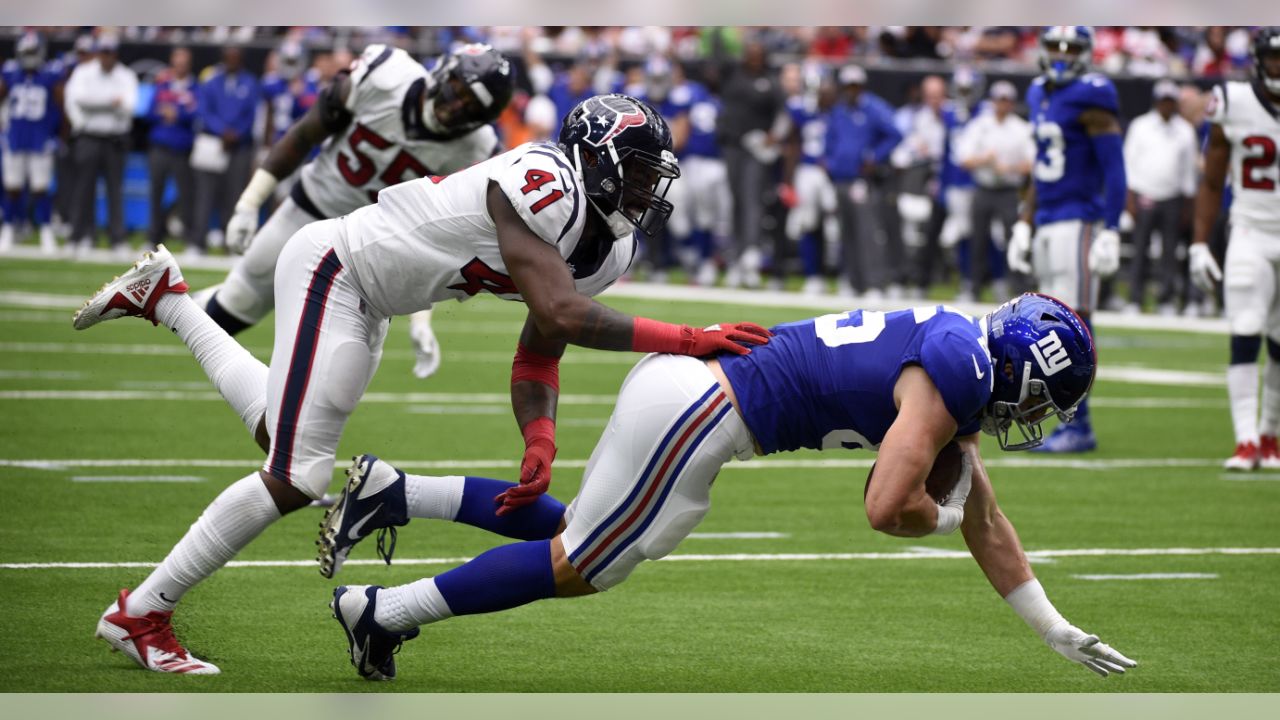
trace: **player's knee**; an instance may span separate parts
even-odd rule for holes
[[[215,304],[234,319],[248,325],[255,324],[265,317],[274,307],[273,287],[268,283],[265,291],[252,286],[234,273],[226,280],[221,288],[210,301],[210,309]]]
[[[260,476],[279,512],[284,515],[309,505],[313,498],[287,482],[264,471],[260,471]]]
[[[570,562],[563,546],[562,535],[558,535],[551,540],[551,548],[553,572],[556,588],[556,597],[575,597],[597,593],[598,589],[586,581]]]
[[[1262,344],[1262,339],[1260,335],[1238,335],[1232,334],[1230,344],[1230,365],[1256,363]],[[1276,352],[1280,352],[1280,347],[1273,351],[1274,342],[1268,338],[1268,353],[1273,359],[1277,359]]]
[[[325,385],[324,391],[329,404],[340,412],[348,415],[354,412],[370,379],[370,366],[372,361],[367,346],[362,343],[348,342],[340,345],[334,350],[330,359],[331,367],[336,371],[328,373],[328,381]]]
[[[259,422],[254,433],[255,440],[260,447],[265,452],[269,452],[271,441],[269,432],[267,426],[265,414]]]

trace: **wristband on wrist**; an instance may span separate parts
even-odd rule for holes
[[[1049,629],[1059,622],[1065,622],[1065,618],[1060,614],[1048,599],[1038,579],[1033,578],[1020,585],[1008,594],[1005,599],[1019,616],[1043,639]]]
[[[634,317],[632,351],[639,352],[680,353],[693,336],[693,329],[685,325],[678,325],[641,317]]]
[[[511,380],[513,384],[517,382],[526,381],[545,384],[558,392],[558,368],[559,358],[540,354],[529,350],[519,343],[513,360]]]
[[[938,511],[936,528],[929,533],[935,535],[945,535],[953,533],[961,524],[963,520],[963,509],[954,507],[947,505],[939,505],[937,509]]]
[[[255,211],[261,207],[271,195],[278,184],[278,179],[265,169],[258,168],[236,203],[236,211]]]
[[[527,448],[539,441],[545,441],[555,448],[555,422],[551,417],[541,416],[522,426],[521,431]]]

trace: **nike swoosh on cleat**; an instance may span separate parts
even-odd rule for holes
[[[985,374],[981,369],[976,358],[976,355],[971,355],[974,366],[977,379],[982,379]]]
[[[384,503],[380,503],[375,509],[367,514],[351,527],[348,533],[348,538],[354,541],[360,540],[362,536],[359,533],[364,524],[368,521],[380,510]]]

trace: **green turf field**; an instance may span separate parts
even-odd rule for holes
[[[137,585],[217,492],[261,463],[260,453],[175,336],[131,318],[74,333],[67,298],[86,296],[119,267],[3,259],[0,266],[0,576],[7,607],[0,629],[0,691],[1087,691],[1092,692],[1279,691],[1280,592],[1280,474],[1229,477],[1217,469],[1232,440],[1222,387],[1099,381],[1095,417],[1103,450],[1072,462],[986,451],[993,483],[1051,598],[1069,619],[1140,662],[1128,676],[1101,679],[1043,646],[987,584],[959,538],[900,540],[870,531],[860,501],[869,454],[797,454],[728,465],[716,484],[712,511],[697,532],[763,537],[690,537],[668,561],[643,566],[622,587],[587,599],[540,602],[511,612],[457,619],[426,628],[399,656],[400,679],[390,684],[365,684],[347,663],[345,639],[326,607],[333,585],[311,563],[319,510],[303,509],[272,527],[238,558],[277,565],[227,568],[188,594],[174,619],[181,640],[224,670],[217,678],[169,677],[144,672],[91,636],[98,616],[120,588]],[[346,433],[339,456],[372,451],[414,472],[512,477],[522,446],[504,395],[523,306],[482,299],[440,307],[435,317],[446,360],[439,374],[425,383],[410,376],[412,358],[403,321],[393,324],[381,370]],[[569,501],[632,356],[571,349],[561,367],[560,447],[552,492]],[[372,542],[358,548],[339,581],[395,585],[441,571],[503,540],[471,528],[421,520],[401,530],[396,566],[375,565]],[[1224,336],[1104,329],[1100,339],[1102,366],[1219,373],[1226,354]],[[616,299],[606,301],[625,311],[693,323],[749,319],[768,324],[812,315],[801,310]],[[273,332],[268,323],[241,336],[245,345],[266,360]],[[1153,573],[1196,575],[1177,579],[1090,579]],[[207,271],[186,273],[196,288],[222,277]]]

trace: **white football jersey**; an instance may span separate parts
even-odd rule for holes
[[[406,130],[406,103],[420,103],[422,95],[430,90],[433,80],[424,66],[401,49],[376,44],[368,47],[352,67],[346,107],[352,114],[352,120],[344,131],[327,139],[319,155],[303,167],[301,174],[302,191],[323,217],[335,217],[374,202],[383,188],[411,179],[451,173],[492,156],[499,143],[493,127],[485,125],[459,138],[448,140],[410,139]]]
[[[1280,111],[1280,107],[1259,96],[1251,82],[1231,81],[1215,88],[1209,110],[1210,121],[1221,126],[1231,148],[1230,168],[1232,187],[1231,221],[1273,234],[1280,233]]]
[[[580,188],[581,179],[558,146],[547,143],[528,143],[448,176],[413,180],[382,190],[377,202],[336,220],[341,231],[333,246],[344,266],[350,270],[366,301],[386,315],[410,314],[446,299],[464,301],[483,291],[510,300],[523,300],[509,275],[500,253],[495,224],[487,209],[486,196],[490,180],[498,184],[528,227],[545,242],[555,247],[570,268],[578,292],[592,297],[609,287],[629,268],[637,250],[635,235],[629,232],[612,241],[606,238],[584,243],[582,238],[588,212],[596,212]]]

